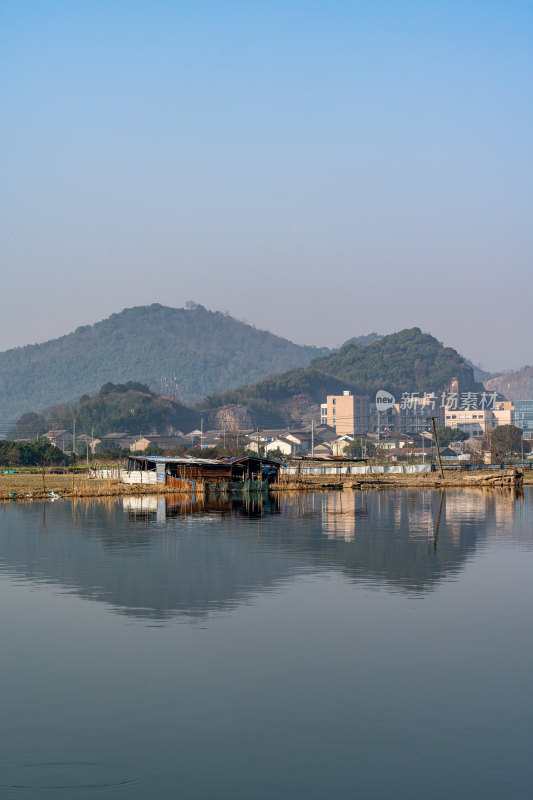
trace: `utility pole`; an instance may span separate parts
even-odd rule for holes
[[[74,416],[73,421],[73,453],[75,456],[76,450],[76,419]]]
[[[314,456],[314,419],[312,419],[311,434],[311,454],[313,458]]]
[[[204,420],[205,419],[201,418],[201,449],[203,449],[203,426]]]
[[[262,457],[261,456],[260,445],[260,430],[258,426],[257,428],[257,448],[258,458]]]
[[[436,449],[440,470],[441,478],[444,479],[444,476],[438,441],[435,423],[435,417],[431,417],[433,430],[434,438]]]

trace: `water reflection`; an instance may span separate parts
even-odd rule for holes
[[[425,593],[457,574],[490,535],[507,535],[531,545],[532,497],[528,488],[525,495],[506,490],[416,490],[274,495],[227,496],[214,500],[179,496],[110,498],[59,502],[52,505],[16,504],[0,506],[0,570],[4,575],[34,583],[44,583],[111,605],[115,611],[140,618],[161,620],[178,615],[192,619],[250,602],[258,592],[272,591],[301,574],[333,571],[350,581],[376,583],[393,591]]]

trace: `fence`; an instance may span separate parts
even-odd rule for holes
[[[401,474],[426,473],[431,471],[431,464],[417,465],[387,465],[383,466],[371,465],[353,466],[355,465],[302,464],[292,465],[280,468],[280,475],[360,475],[381,474],[385,473],[390,474]]]

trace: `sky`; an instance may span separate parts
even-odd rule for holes
[[[418,326],[491,371],[533,364],[531,326],[533,287],[533,3],[527,0],[469,2],[382,0],[250,0],[50,1],[0,0],[0,227],[2,310],[0,350],[53,338],[131,306],[156,302],[180,308],[190,299],[301,343],[336,346],[352,336]]]

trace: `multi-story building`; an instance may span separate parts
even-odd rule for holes
[[[522,429],[524,438],[533,439],[533,400],[528,400],[526,401],[516,401],[514,404],[514,424],[518,427]]]
[[[419,433],[432,430],[432,423],[431,418],[435,417],[435,423],[437,428],[444,426],[444,410],[438,403],[434,395],[424,395],[426,396],[412,398],[408,404],[396,403],[394,405],[396,432],[401,433]]]
[[[445,416],[445,426],[458,429],[464,432],[470,437],[475,437],[482,436],[489,430],[495,427],[492,411],[488,409],[475,409],[471,410],[457,409],[446,409]]]
[[[321,405],[321,423],[333,427],[338,435],[364,433],[371,430],[370,398],[366,396],[353,395],[347,390],[341,395],[328,395],[325,403]]]
[[[460,429],[470,437],[479,437],[501,425],[507,425],[514,424],[515,416],[515,411],[514,404],[509,401],[496,401],[493,408],[477,409],[446,409],[445,418],[445,426]]]
[[[496,424],[494,427],[502,425],[509,425],[514,424],[515,407],[512,401],[496,401],[492,410],[493,412],[493,420]]]

